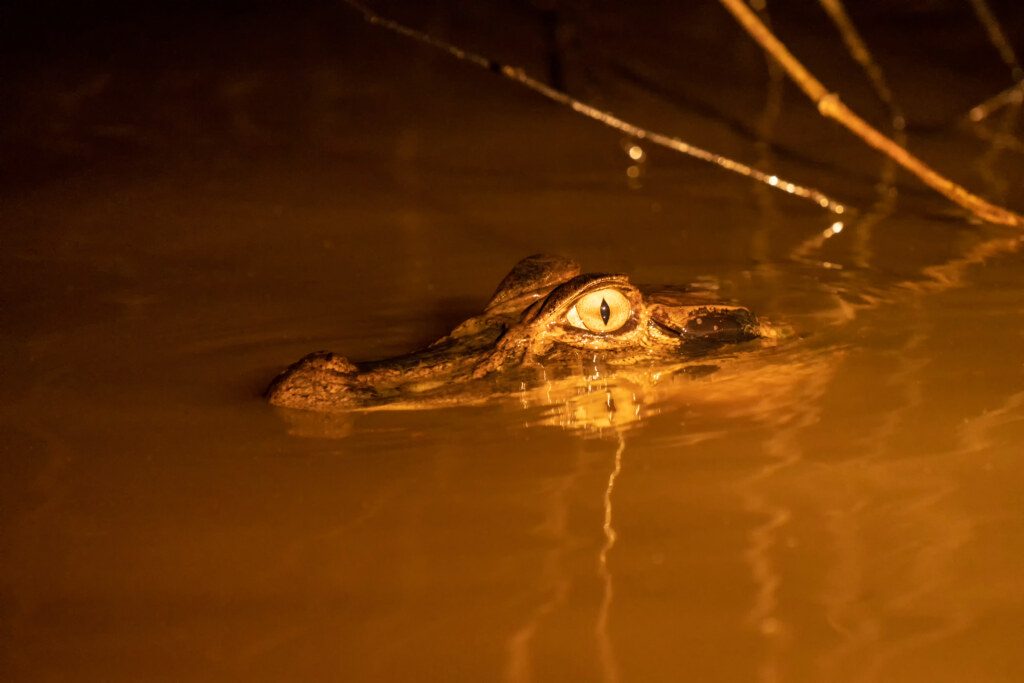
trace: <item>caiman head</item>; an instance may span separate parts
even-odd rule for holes
[[[750,340],[762,335],[762,327],[749,309],[716,301],[712,292],[681,287],[638,287],[622,274],[580,273],[579,265],[569,259],[538,254],[520,261],[504,279],[482,313],[463,322],[449,334],[421,351],[390,359],[355,363],[325,350],[310,354],[283,371],[265,392],[270,403],[286,407],[322,411],[382,408],[410,408],[478,402],[495,390],[480,387],[480,380],[510,375],[525,368],[549,368],[597,358],[606,368],[670,362],[702,355],[722,345]]]

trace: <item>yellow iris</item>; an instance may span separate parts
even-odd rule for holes
[[[578,328],[597,333],[613,332],[622,327],[630,318],[631,308],[628,299],[619,291],[615,289],[601,289],[589,293],[580,298],[572,308],[567,315],[568,322]]]

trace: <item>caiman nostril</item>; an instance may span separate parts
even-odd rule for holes
[[[755,338],[758,334],[758,325],[756,317],[746,309],[740,308],[719,310],[706,310],[688,319],[683,331],[685,337],[719,341],[739,341]]]
[[[758,337],[760,328],[756,317],[747,309],[739,306],[717,305],[674,305],[661,304],[653,308],[651,320],[659,333],[680,338],[684,343],[698,341],[716,343],[724,343],[744,341]]]

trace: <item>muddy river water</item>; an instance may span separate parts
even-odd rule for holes
[[[702,163],[625,138],[496,77],[373,27],[327,3],[302,10],[256,9],[63,18],[55,27],[29,16],[6,64],[0,227],[0,673],[6,681],[419,681],[1019,681],[1024,679],[1024,246],[1020,232],[973,223],[831,124],[779,77],[716,2],[684,11],[659,2],[641,11],[580,2],[555,15],[544,2],[496,8],[389,4],[405,20],[565,83],[572,93],[642,123],[827,191],[852,207],[844,216]],[[536,251],[571,255],[588,270],[623,272],[651,284],[701,282],[795,332],[779,344],[730,353],[716,371],[645,386],[580,370],[575,386],[541,386],[482,405],[293,421],[264,403],[259,393],[283,366],[318,348],[365,360],[414,350],[481,308],[512,263]],[[915,13],[886,2],[860,19],[907,117],[910,146],[955,179],[1012,208],[1024,207],[1021,129],[1012,112],[975,127],[958,123],[969,108],[1013,83],[966,3],[920,2]],[[780,35],[852,104],[884,128],[885,110],[819,8],[768,2]]]

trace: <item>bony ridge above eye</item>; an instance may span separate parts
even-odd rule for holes
[[[616,289],[606,288],[587,293],[579,298],[567,314],[567,320],[572,326],[598,334],[613,332],[621,328],[629,320],[631,313],[631,305],[626,296]]]

